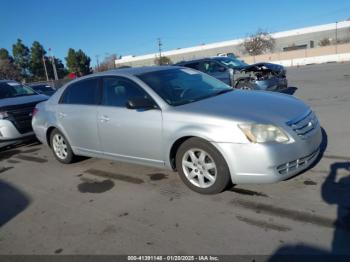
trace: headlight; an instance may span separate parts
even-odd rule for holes
[[[257,124],[238,124],[239,127],[250,141],[254,143],[262,143],[275,141],[276,142],[285,142],[289,141],[289,139],[287,135],[278,127],[273,125]]]
[[[8,115],[6,111],[0,111],[0,119],[5,119],[9,116]]]

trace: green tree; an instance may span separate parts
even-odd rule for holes
[[[18,67],[21,72],[21,74],[24,78],[28,78],[29,74],[30,53],[30,52],[29,48],[22,43],[22,40],[18,39],[17,38],[17,42],[12,46],[12,51],[14,62],[14,64]]]
[[[38,41],[34,41],[31,48],[30,65],[30,71],[34,80],[45,80],[46,78],[44,66],[43,61],[44,55],[45,57],[46,52],[44,48]]]
[[[78,71],[78,62],[76,52],[73,48],[69,48],[68,53],[66,58],[65,56],[66,63],[69,71],[73,73],[77,73]]]
[[[67,68],[68,66],[69,71],[81,76],[89,74],[92,72],[90,65],[91,59],[80,49],[77,51],[71,48],[68,50],[68,54],[66,58]]]
[[[4,60],[7,59],[13,62],[13,59],[10,55],[7,49],[3,48],[0,48],[0,59]]]
[[[91,60],[80,48],[76,53],[78,63],[79,71],[78,71],[80,76],[85,75],[93,73],[92,72],[90,65]]]

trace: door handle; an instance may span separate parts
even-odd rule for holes
[[[102,122],[107,122],[111,119],[110,118],[104,115],[103,115],[98,119]]]
[[[58,113],[59,117],[59,118],[63,118],[67,116],[67,114],[60,112]]]

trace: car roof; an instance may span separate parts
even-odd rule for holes
[[[177,67],[175,66],[146,66],[144,67],[134,67],[130,68],[114,69],[107,71],[99,73],[93,74],[96,75],[101,75],[114,73],[120,75],[118,74],[133,75],[139,75],[141,74],[153,72],[166,70],[169,69],[173,69]]]
[[[108,76],[112,75],[129,77],[132,76],[137,76],[146,73],[161,71],[171,69],[182,68],[184,67],[178,66],[146,66],[142,67],[134,67],[130,68],[114,69],[106,71],[91,74],[80,77],[75,79],[67,84],[68,85],[78,81],[95,77],[104,76]]]
[[[218,56],[214,56],[212,57],[206,57],[197,59],[189,60],[179,61],[181,62],[176,63],[176,65],[179,65],[191,63],[200,62],[206,60],[218,60],[226,57]]]
[[[0,83],[6,83],[11,82],[14,83],[12,82],[18,83],[20,83],[14,80],[8,80],[4,79],[6,80],[0,80]]]

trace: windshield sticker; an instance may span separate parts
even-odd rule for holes
[[[188,74],[192,75],[199,74],[199,73],[193,70],[189,69],[179,69],[182,71]]]

